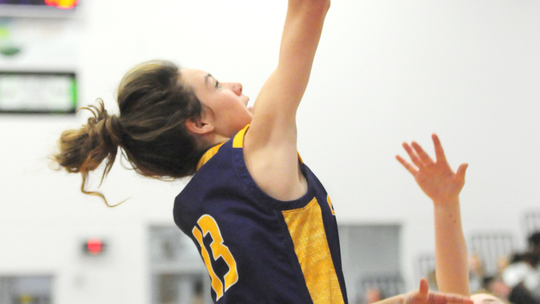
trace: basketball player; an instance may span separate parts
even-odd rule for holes
[[[176,199],[174,207],[174,220],[181,230],[192,239],[199,251],[210,276],[212,298],[217,303],[278,303],[282,304],[323,303],[348,303],[343,276],[335,214],[329,195],[312,172],[304,165],[297,152],[296,112],[307,85],[326,14],[330,5],[330,0],[289,0],[277,67],[261,89],[253,109],[247,107],[248,99],[239,83],[220,82],[207,72],[195,69],[179,69],[168,61],[154,61],[141,64],[128,73],[120,83],[118,94],[119,115],[108,115],[102,102],[88,108],[94,115],[81,129],[64,131],[59,142],[60,152],[55,156],[58,163],[70,172],[83,174],[82,193],[100,196],[107,202],[101,193],[85,189],[89,172],[96,169],[103,160],[107,159],[102,181],[111,168],[119,147],[139,174],[155,178],[170,179],[194,176]],[[449,302],[472,303],[467,298],[449,294],[429,293],[424,279],[419,290],[388,300],[384,303],[436,304]]]

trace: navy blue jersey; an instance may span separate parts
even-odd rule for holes
[[[217,303],[237,304],[248,303],[313,304],[348,303],[342,269],[337,225],[332,204],[325,189],[309,168],[302,163],[301,169],[308,183],[307,193],[299,199],[285,202],[274,199],[266,194],[258,187],[246,168],[242,146],[247,127],[230,140],[207,151],[199,163],[200,168],[176,199],[174,207],[174,219],[179,228],[192,239],[199,251],[212,281],[212,298]]]

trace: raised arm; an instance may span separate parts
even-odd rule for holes
[[[267,123],[274,124],[273,120],[279,120],[283,122],[294,120],[296,111],[307,87],[315,55],[321,35],[326,14],[330,5],[330,0],[290,0],[282,36],[278,65],[275,71],[269,78],[262,89],[255,105],[257,123]],[[258,112],[266,114],[262,117],[257,117]]]
[[[296,112],[308,84],[314,58],[319,42],[326,14],[330,5],[330,0],[289,0],[287,14],[283,31],[278,64],[276,69],[267,80],[260,92],[254,106],[254,114],[251,126],[245,138],[244,153],[248,169],[260,188],[270,195],[278,199],[285,200],[295,199],[302,195],[305,190],[305,183],[298,169],[296,119]]]
[[[435,149],[436,161],[432,160],[426,152],[414,141],[411,145],[404,143],[403,145],[413,164],[408,162],[400,156],[396,156],[397,160],[413,175],[417,183],[427,196],[433,200],[434,208],[435,236],[435,250],[437,283],[441,291],[470,296],[468,269],[468,258],[466,245],[462,230],[459,195],[464,185],[464,181],[467,164],[462,164],[454,174],[447,161],[439,139],[434,133],[432,137]]]

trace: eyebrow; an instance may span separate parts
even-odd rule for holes
[[[208,85],[208,80],[210,77],[215,78],[209,73],[205,76],[205,80],[203,81],[205,81],[205,85]]]

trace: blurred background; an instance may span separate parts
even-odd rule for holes
[[[452,167],[468,162],[467,182],[461,196],[463,224],[471,261],[471,289],[486,289],[508,299],[513,292],[525,292],[539,301],[538,236],[533,236],[540,226],[540,2],[503,0],[409,0],[333,0],[309,85],[298,114],[299,152],[330,193],[340,225],[343,262],[350,303],[363,304],[415,288],[421,276],[429,278],[434,289],[434,241],[432,205],[393,156],[404,153],[401,142],[415,140],[432,152],[431,133],[439,134]],[[120,79],[132,66],[150,59],[167,59],[184,66],[210,71],[219,81],[240,81],[253,102],[267,77],[275,69],[287,2],[283,0],[262,1],[240,0],[113,0],[0,0],[0,304],[170,303],[211,303],[209,280],[195,246],[174,225],[172,214],[173,201],[187,181],[161,182],[137,176],[117,163],[100,189],[111,202],[128,201],[116,208],[107,208],[100,199],[80,193],[81,177],[52,170],[49,158],[62,131],[84,124],[88,114],[74,111],[102,97],[109,111],[116,114],[115,92]],[[100,171],[91,178],[91,190],[99,187]]]

